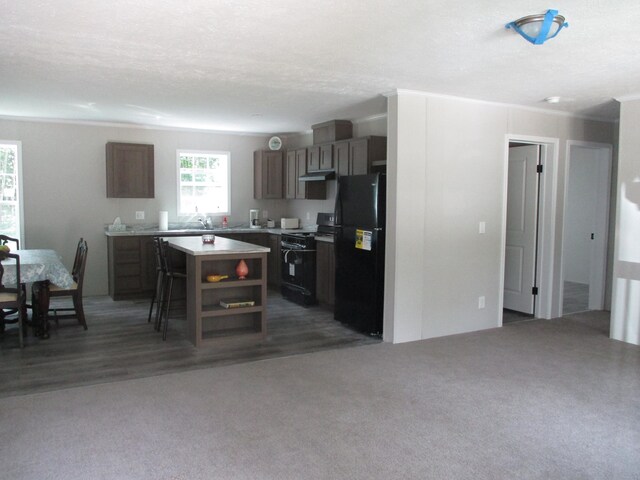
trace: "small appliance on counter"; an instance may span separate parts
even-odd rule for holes
[[[260,210],[258,209],[250,209],[249,216],[249,224],[250,228],[261,228],[259,217]]]
[[[281,228],[284,229],[298,229],[299,227],[299,219],[297,218],[281,218]]]

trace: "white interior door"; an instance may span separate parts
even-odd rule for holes
[[[540,152],[540,145],[529,145],[509,148],[506,236],[504,284],[504,308],[530,314],[534,314],[534,297],[532,292],[535,282],[537,204],[538,188],[537,168]]]

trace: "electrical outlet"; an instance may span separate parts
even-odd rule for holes
[[[268,217],[268,211],[263,209],[262,214],[263,219],[267,219]]]
[[[479,296],[478,299],[478,309],[484,309],[485,307],[485,296]]]
[[[135,216],[136,220],[144,220],[145,218],[145,212],[143,211],[136,211]]]
[[[310,220],[311,219],[311,215],[310,212],[306,212],[306,220]]]

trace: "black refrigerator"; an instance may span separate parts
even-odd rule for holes
[[[379,173],[366,175],[342,176],[338,178],[335,212],[335,311],[334,318],[362,332],[375,335],[382,335],[383,317],[385,243],[386,186],[386,175]]]

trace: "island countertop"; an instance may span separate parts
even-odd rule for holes
[[[197,256],[204,255],[240,254],[259,253],[266,253],[270,252],[270,248],[230,239],[218,236],[215,236],[215,244],[204,244],[200,236],[182,236],[180,237],[165,237],[170,246],[191,255]]]

